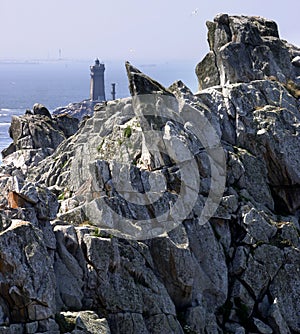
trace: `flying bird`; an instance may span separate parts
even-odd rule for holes
[[[192,11],[191,15],[195,16],[196,15],[198,14],[198,8],[197,8],[193,11]]]

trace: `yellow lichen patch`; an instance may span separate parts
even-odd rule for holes
[[[288,81],[285,86],[286,88],[290,93],[292,95],[296,98],[299,98],[300,96],[300,87],[293,82],[292,80],[288,80]]]

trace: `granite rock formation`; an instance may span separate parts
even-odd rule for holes
[[[53,111],[53,115],[57,116],[62,115],[68,115],[78,119],[80,121],[84,118],[88,117],[93,115],[94,109],[96,103],[89,100],[85,100],[81,102],[71,103],[68,105],[63,107],[59,107],[57,108]]]
[[[71,117],[67,114],[52,116],[46,107],[41,104],[35,104],[33,107],[33,111],[27,110],[24,116],[14,116],[13,115],[9,132],[10,136],[13,140],[13,143],[6,149],[2,151],[2,155],[4,164],[13,166],[19,168],[26,173],[30,167],[36,165],[46,157],[52,154],[59,145],[63,141],[76,133],[79,126],[79,120]]]
[[[6,150],[4,163],[0,168],[0,331],[4,333],[193,333],[300,333],[300,225],[300,144],[299,63],[300,49],[280,39],[275,22],[257,17],[219,15],[208,26],[208,37],[211,51],[196,68],[200,90],[195,95],[180,80],[167,88],[148,77],[130,64],[126,63],[132,97],[108,102],[105,106],[96,108],[93,116],[84,120],[75,134],[70,120],[61,129],[59,121],[44,114],[26,115],[13,120],[11,130],[14,146],[13,153]],[[169,210],[171,218],[186,208],[175,211],[186,180],[189,188],[183,195],[187,202],[195,200],[186,217],[170,228],[163,228],[159,219]],[[156,198],[150,189],[160,189],[163,195],[152,205],[132,201],[133,193],[144,194],[149,199]],[[218,190],[210,191],[216,179],[224,183],[219,205],[213,210],[213,199]],[[40,156],[39,130],[46,132],[43,138],[49,153]],[[211,212],[207,223],[200,221],[208,201]],[[139,221],[155,219],[158,225],[139,225]],[[116,219],[105,210],[108,205],[119,214]],[[147,113],[153,100],[156,104],[153,112]],[[184,179],[184,166],[188,166],[188,180]],[[23,163],[15,159],[16,154],[23,156]],[[161,149],[154,151],[151,146],[153,142]],[[163,143],[172,149],[165,154]],[[215,140],[219,141],[223,154],[218,148]],[[146,234],[139,234],[139,229],[146,229]]]
[[[278,81],[283,84],[287,84],[295,88],[297,94],[299,94],[299,77],[300,73],[299,60],[300,50],[287,42],[280,39],[276,22],[259,17],[229,16],[226,14],[221,14],[216,16],[213,22],[207,21],[208,33],[208,40],[210,51],[198,65],[196,71],[199,81],[199,88],[203,89],[219,84],[223,86],[230,83],[249,82],[256,80],[270,79]]]

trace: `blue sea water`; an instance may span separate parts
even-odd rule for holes
[[[89,97],[90,71],[89,67],[94,61],[64,60],[57,61],[34,61],[20,62],[12,61],[0,62],[0,152],[4,148],[8,146],[11,141],[8,134],[8,131],[12,116],[24,114],[26,109],[31,109],[35,102],[42,103],[51,111],[58,107],[67,105],[72,102],[79,102]],[[178,61],[176,62],[165,62],[149,64],[145,63],[134,64],[143,72],[164,85],[168,86],[178,79],[182,80],[192,91],[196,91],[197,81],[194,73],[195,63],[191,62]],[[125,62],[111,61],[105,63],[105,78],[106,98],[111,99],[111,83],[116,83],[117,98],[120,98],[129,96],[128,85],[124,63]]]

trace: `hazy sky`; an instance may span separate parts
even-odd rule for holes
[[[112,0],[108,1],[98,0],[0,0],[0,59],[7,58],[57,58],[61,48],[63,58],[74,58],[93,59],[97,56],[104,61],[109,59],[128,60],[145,60],[150,61],[180,59],[199,60],[208,50],[206,38],[207,29],[205,23],[219,13],[254,15],[262,16],[275,20],[279,26],[281,38],[300,46],[300,0],[287,0],[283,2],[275,0],[251,0],[247,1],[235,0],[201,0],[147,0]]]

